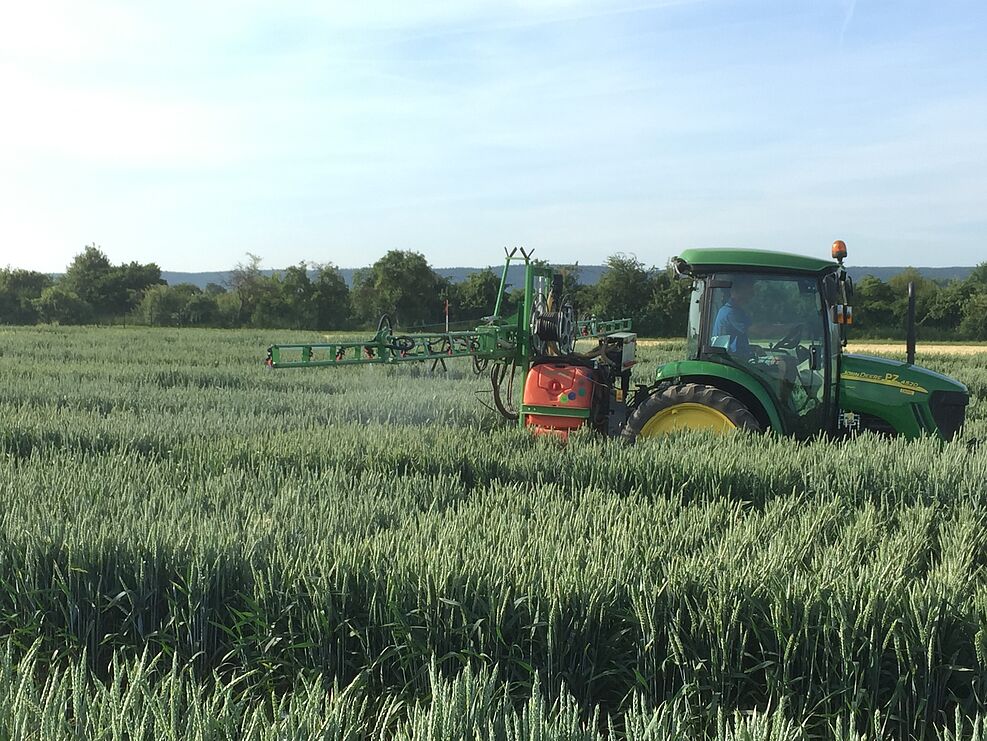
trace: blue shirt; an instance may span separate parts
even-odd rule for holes
[[[729,299],[718,311],[713,325],[712,336],[730,336],[727,348],[730,353],[745,359],[750,358],[753,354],[749,341],[749,330],[751,322],[750,317],[742,307],[734,306]]]

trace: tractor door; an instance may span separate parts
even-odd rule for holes
[[[799,438],[806,438],[829,429],[832,416],[832,387],[828,335],[830,329],[816,276],[766,273],[733,272],[715,274],[707,284],[708,303],[705,312],[707,320],[705,359],[734,365],[753,375],[770,394],[787,431]]]

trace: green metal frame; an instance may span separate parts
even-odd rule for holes
[[[277,344],[268,347],[267,366],[276,369],[324,367],[434,361],[452,358],[472,358],[506,364],[512,364],[521,369],[520,399],[534,357],[530,323],[538,293],[536,283],[540,280],[550,284],[555,272],[550,266],[533,262],[530,253],[516,248],[506,254],[498,296],[492,316],[487,318],[484,324],[471,331],[432,333],[395,334],[390,326],[383,324],[370,340],[321,343]],[[518,311],[505,318],[501,314],[509,269],[513,262],[523,262],[525,268],[523,304]],[[601,320],[594,318],[577,322],[577,338],[595,336],[631,328],[631,319]],[[559,415],[563,413],[555,409],[518,403],[519,425],[524,426],[524,414]],[[563,410],[565,416],[589,416],[588,410]]]
[[[530,318],[535,307],[535,282],[537,278],[551,282],[555,270],[547,266],[533,264],[525,256],[525,280],[523,310],[519,317]],[[530,321],[519,321],[517,362],[521,370],[520,396],[523,401],[523,391],[526,383],[532,357],[532,341]],[[523,427],[525,423],[525,415],[544,413],[543,408],[519,403],[518,425]]]
[[[501,289],[493,315],[485,324],[471,331],[436,333],[395,334],[389,325],[382,325],[370,340],[325,343],[275,344],[268,348],[267,365],[274,369],[416,362],[453,358],[476,357],[483,360],[504,361],[513,358],[522,344],[523,324],[518,313],[506,319],[500,317],[502,295],[511,262],[518,259],[515,250],[507,255],[501,281]]]
[[[270,346],[268,364],[275,368],[318,367],[423,361],[479,355],[479,335],[475,332],[456,332],[395,337],[389,328],[383,328],[377,332],[373,338],[365,341],[316,344],[285,344]]]

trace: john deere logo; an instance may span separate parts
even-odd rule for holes
[[[901,379],[898,374],[888,373],[883,375],[849,371],[843,371],[840,378],[845,381],[858,381],[888,386],[899,389],[903,393],[909,394],[920,393],[928,393],[928,391],[917,383],[906,379]]]

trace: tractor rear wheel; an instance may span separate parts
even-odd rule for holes
[[[622,438],[629,443],[641,438],[656,437],[680,430],[706,430],[718,433],[726,433],[739,429],[760,431],[761,426],[749,409],[735,397],[715,387],[693,383],[685,383],[669,387],[651,396],[638,406],[630,416],[622,433]]]

